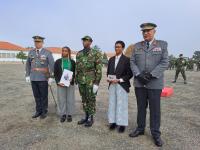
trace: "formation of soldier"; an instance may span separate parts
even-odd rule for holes
[[[190,71],[200,71],[200,60],[199,59],[189,58],[184,58],[186,62],[185,66],[185,70]],[[168,69],[171,70],[175,70],[176,68],[176,63],[177,59],[180,59],[178,58],[172,58],[169,60],[169,64]]]

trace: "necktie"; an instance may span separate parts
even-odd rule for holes
[[[38,57],[39,53],[39,50],[38,49],[36,51]]]
[[[149,49],[150,43],[148,42],[146,42],[147,46],[147,49]]]

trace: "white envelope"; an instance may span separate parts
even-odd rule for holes
[[[69,70],[65,69],[64,69],[60,82],[60,83],[65,84],[63,85],[69,87],[71,81],[73,76],[73,72]]]
[[[108,75],[108,79],[109,81],[116,80],[116,78],[117,80],[116,75]]]

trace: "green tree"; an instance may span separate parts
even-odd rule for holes
[[[106,65],[108,64],[108,58],[106,53],[104,52],[102,60],[102,63]]]
[[[200,51],[195,51],[193,55],[194,60],[200,60]]]
[[[92,48],[98,51],[101,51],[100,47],[98,45],[94,45]]]
[[[21,60],[24,65],[24,60],[28,59],[27,58],[26,54],[22,51],[20,51],[16,56],[16,58],[21,59]]]

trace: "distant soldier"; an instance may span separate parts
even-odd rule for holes
[[[168,69],[170,70],[174,69],[175,61],[176,60],[172,59],[169,61],[169,65]]]
[[[41,120],[42,119],[46,118],[48,110],[48,83],[50,86],[53,81],[53,77],[54,61],[53,57],[51,52],[43,48],[43,42],[44,38],[40,36],[35,36],[34,35],[33,40],[34,38],[35,48],[29,51],[27,60],[26,65],[26,82],[31,82],[32,89],[36,104],[36,112],[32,117],[32,118],[36,118],[40,116]]]
[[[76,58],[76,83],[78,83],[79,89],[80,94],[82,98],[83,109],[85,113],[85,118],[79,121],[78,124],[80,125],[85,124],[85,127],[91,127],[94,121],[93,118],[94,113],[95,115],[96,108],[95,110],[96,101],[96,97],[100,81],[102,77],[102,57],[101,53],[97,50],[91,48],[92,41],[93,41],[91,37],[90,36],[86,36],[82,38],[83,44],[84,49],[78,52]]]
[[[200,71],[200,60],[197,60],[197,71]]]
[[[181,72],[182,75],[184,80],[184,84],[187,84],[185,72],[185,68],[187,64],[186,60],[183,58],[183,54],[180,54],[178,59],[176,60],[175,65],[176,68],[175,79],[172,83],[176,83],[176,81],[180,72]]]

